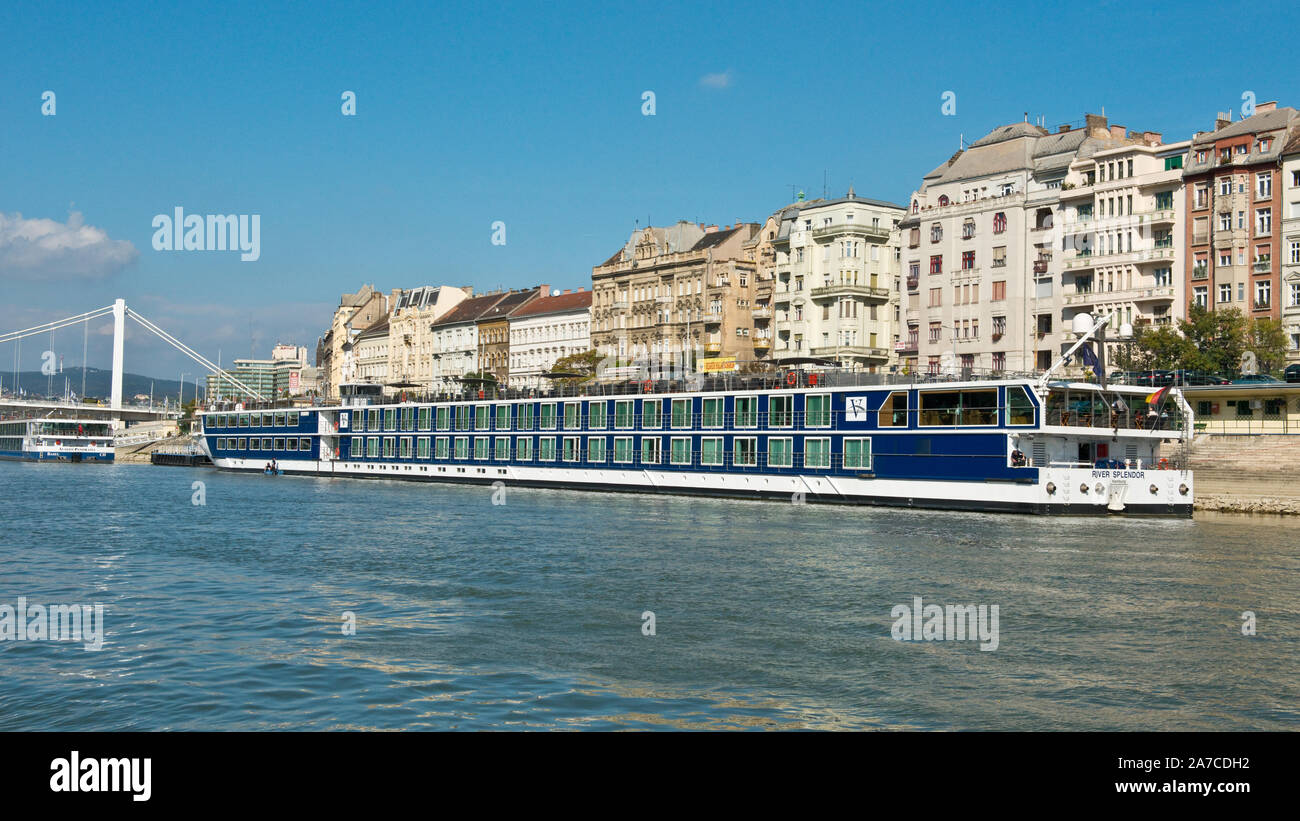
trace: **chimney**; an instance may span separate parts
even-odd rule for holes
[[[1142,135],[1142,140],[1145,145],[1150,146],[1157,146],[1162,144],[1162,132],[1145,131]]]
[[[1123,140],[1126,136],[1127,132],[1125,127],[1118,125],[1111,125],[1109,128],[1110,136],[1115,139]]]
[[[1108,119],[1103,115],[1085,114],[1087,136],[1104,138],[1109,136]]]
[[[715,223],[704,228],[706,233],[713,233],[718,231],[718,227]]]
[[[570,289],[563,289],[562,294],[566,295],[571,293]]]
[[[1067,133],[1071,131],[1072,127],[1070,124],[1063,124],[1058,127],[1058,133]]]
[[[1226,112],[1219,112],[1217,115],[1215,125],[1215,131],[1220,130],[1227,126],[1231,123],[1231,111]]]
[[[538,293],[540,297],[545,297],[550,295],[549,286],[544,283],[538,286]]]
[[[1258,103],[1255,108],[1255,113],[1260,114],[1269,113],[1275,111],[1277,106],[1277,101],[1267,101],[1269,102]]]

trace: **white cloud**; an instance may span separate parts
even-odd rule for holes
[[[26,219],[19,213],[10,214],[0,213],[0,276],[16,278],[57,280],[102,278],[118,272],[137,259],[140,253],[128,240],[110,240],[105,230],[84,224],[81,212],[70,212],[66,224],[50,219]]]
[[[733,81],[733,73],[730,68],[723,72],[706,74],[700,78],[700,84],[705,87],[719,89],[724,89],[730,87]]]

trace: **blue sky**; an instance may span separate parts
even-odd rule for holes
[[[1224,7],[1201,3],[793,4],[269,4],[228,2],[174,7],[8,4],[0,13],[0,271],[0,330],[23,327],[107,304],[118,296],[213,359],[249,355],[265,356],[277,339],[313,347],[341,293],[368,281],[383,289],[443,283],[475,287],[590,286],[590,269],[623,243],[636,223],[759,221],[791,200],[792,185],[818,197],[824,187],[903,203],[923,175],[967,141],[1007,122],[1044,116],[1049,129],[1104,109],[1111,122],[1181,140],[1212,126],[1216,110],[1240,110],[1243,92],[1297,106],[1300,71],[1281,35],[1300,20],[1294,4],[1253,3],[1239,35],[1223,31]],[[154,251],[152,219],[178,206],[197,214],[260,214],[261,257],[242,263],[237,253]],[[133,333],[127,349],[127,370],[167,377],[195,368],[168,349]],[[88,246],[43,257],[13,245],[25,225],[64,231],[71,218]],[[71,366],[82,356],[80,331],[56,334],[54,346]],[[36,368],[48,343],[23,345],[23,367]],[[357,93],[357,116],[340,113],[345,89]],[[45,90],[56,92],[56,115],[40,114]],[[943,92],[956,93],[957,115],[941,114]],[[89,356],[92,367],[108,365],[106,340]],[[492,245],[492,222],[506,223],[506,245]],[[0,371],[12,368],[12,345],[0,346]],[[646,90],[655,93],[656,115],[641,115]]]

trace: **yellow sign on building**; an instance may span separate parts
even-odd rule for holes
[[[710,373],[734,371],[738,370],[737,365],[736,358],[734,357],[722,357],[705,359],[700,361],[700,371],[704,373]]]

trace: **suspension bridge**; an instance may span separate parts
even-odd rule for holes
[[[208,372],[220,376],[222,382],[234,386],[254,400],[263,401],[265,397],[127,305],[124,299],[117,299],[113,304],[29,328],[0,334],[0,344],[11,342],[15,344],[15,375],[20,369],[21,341],[27,338],[47,334],[83,323],[83,379],[88,345],[88,322],[111,316],[113,324],[111,391],[109,410],[113,418],[121,419],[128,415],[137,415],[123,408],[122,393],[126,319],[130,319],[192,360]],[[40,402],[23,404],[25,408],[34,405],[63,407],[57,402]]]

